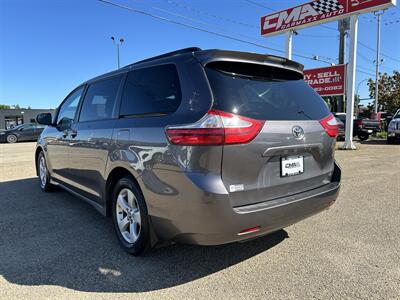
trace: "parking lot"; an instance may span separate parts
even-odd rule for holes
[[[0,299],[32,298],[37,299],[87,298],[91,297],[116,299],[123,298],[203,298],[328,299],[358,298],[365,299],[400,299],[400,145],[387,145],[383,142],[372,141],[358,145],[359,151],[336,151],[336,157],[343,170],[341,195],[330,210],[269,236],[245,243],[211,247],[177,245],[155,249],[144,257],[129,256],[119,247],[111,225],[111,220],[102,216],[88,205],[68,193],[61,191],[46,194],[41,192],[35,175],[33,155],[35,143],[0,144]]]

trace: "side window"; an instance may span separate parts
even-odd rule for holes
[[[99,81],[90,85],[86,93],[83,103],[79,119],[80,122],[89,121],[112,118],[115,107],[117,94],[118,90],[121,80],[121,76]]]
[[[60,108],[58,113],[56,125],[68,124],[74,120],[78,105],[82,94],[84,89],[85,88],[81,87],[69,96],[64,102]]]
[[[22,131],[33,130],[34,128],[32,124],[26,124],[28,125],[24,125],[20,130]]]
[[[175,66],[171,64],[164,65],[134,70],[128,73],[122,97],[120,113],[121,116],[154,114],[168,114],[176,111],[181,102],[181,90],[177,71]]]

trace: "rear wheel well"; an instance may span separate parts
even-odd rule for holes
[[[121,178],[126,177],[130,178],[135,185],[137,186],[138,190],[141,194],[146,204],[146,200],[143,194],[143,192],[138,182],[132,173],[126,169],[122,167],[117,167],[112,170],[107,179],[105,193],[106,191],[106,215],[111,217],[112,213],[112,199],[113,189],[115,185]],[[153,227],[150,215],[149,217],[150,233],[151,236],[150,241],[152,247],[157,243],[158,239]]]
[[[107,179],[105,191],[106,193],[106,214],[107,216],[111,216],[112,206],[111,208],[112,199],[113,189],[115,185],[121,178],[125,177],[129,177],[137,186],[141,193],[141,191],[140,187],[134,176],[126,169],[122,167],[118,167],[114,169],[113,169],[109,175]]]

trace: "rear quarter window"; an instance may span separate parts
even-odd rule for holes
[[[292,71],[285,72],[281,70],[277,72],[275,68],[256,66],[254,74],[248,64],[237,63],[234,69],[231,62],[228,68],[224,69],[220,63],[217,68],[212,67],[206,67],[206,73],[211,86],[214,98],[213,108],[259,120],[319,120],[327,116],[330,112],[326,104],[323,100],[299,75],[291,76]],[[245,70],[245,74],[241,74],[241,70]]]
[[[177,70],[174,64],[166,64],[168,65],[163,65],[134,70],[128,73],[123,92],[120,112],[120,116],[156,115],[160,114],[163,115],[175,112],[181,103],[181,89]]]

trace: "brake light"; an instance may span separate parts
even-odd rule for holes
[[[327,134],[328,134],[328,136],[336,138],[338,135],[338,123],[335,117],[331,114],[319,121],[322,126]]]
[[[189,125],[168,127],[166,130],[167,137],[172,144],[185,145],[221,145],[242,144],[247,143],[254,139],[257,136],[264,124],[264,121],[260,121],[230,113],[217,110],[210,110],[204,117],[197,122]]]

